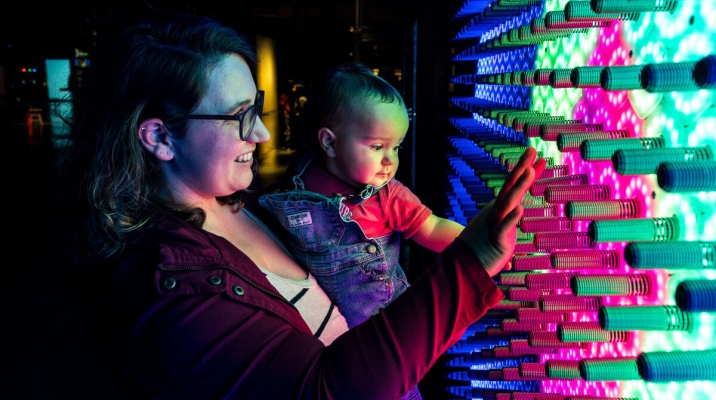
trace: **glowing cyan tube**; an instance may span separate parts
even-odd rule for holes
[[[598,313],[599,323],[602,329],[608,330],[631,331],[637,330],[646,331],[691,331],[693,324],[693,317],[691,313],[684,312],[675,306],[630,306],[612,307],[604,306],[599,308]]]
[[[592,275],[572,276],[570,279],[570,287],[574,295],[579,296],[607,296],[612,295],[635,296],[647,296],[651,294],[653,283],[650,275],[646,274],[631,274],[629,275]]]
[[[580,200],[584,201],[599,200],[606,200],[612,197],[610,185],[596,185],[584,184],[582,185],[551,185],[544,188],[544,197],[545,201],[551,204],[562,204],[572,200]]]
[[[601,88],[601,74],[605,67],[599,66],[588,66],[584,67],[578,67],[574,68],[570,77],[573,87],[578,88]]]
[[[671,161],[686,162],[708,160],[714,160],[714,155],[712,149],[708,146],[702,147],[665,148],[623,149],[615,151],[612,157],[612,162],[615,170],[622,175],[633,175],[656,174],[661,163]]]
[[[599,359],[584,359],[579,362],[580,377],[586,381],[613,381],[636,380],[642,380],[638,370],[636,358],[621,358]]]
[[[589,223],[588,230],[588,234],[591,240],[596,243],[639,241],[670,241],[679,239],[680,231],[680,224],[678,218],[673,217],[669,218],[638,218],[626,220],[611,220],[593,221]]]
[[[658,243],[642,242],[628,243],[624,250],[624,256],[625,260],[632,268],[651,269],[674,269],[678,270],[685,269],[709,269],[716,268],[716,242],[697,242],[671,241]]]
[[[598,322],[559,322],[556,333],[559,340],[563,342],[595,342],[599,343],[612,342],[630,342],[633,338],[633,334],[629,331],[608,331],[601,328]]]
[[[565,214],[567,218],[578,220],[593,220],[620,219],[637,218],[642,217],[640,202],[634,199],[624,199],[622,200],[581,201],[568,201],[565,205]]]
[[[716,191],[716,161],[680,161],[678,162],[668,161],[660,164],[656,171],[658,184],[664,190],[671,193],[679,193],[709,191]]]
[[[675,301],[677,305],[681,310],[691,312],[711,312],[716,311],[716,280],[704,280],[692,279],[680,282],[675,291]]]
[[[634,65],[632,66],[615,66],[605,67],[600,76],[600,85],[604,90],[611,91],[626,90],[643,89],[641,76],[644,65]]]
[[[716,380],[716,350],[703,350],[701,351],[648,352],[640,354],[638,358],[638,367],[640,376],[646,381],[651,382],[671,382],[694,381],[711,381]]]
[[[557,269],[615,269],[619,268],[621,259],[618,251],[614,250],[558,250],[551,253],[550,257],[552,268]]]
[[[560,132],[557,136],[556,140],[558,149],[562,152],[576,152],[580,151],[580,146],[583,141],[595,139],[597,140],[602,139],[614,139],[627,138],[631,136],[631,132],[621,129],[623,130],[598,130],[590,132]]]
[[[669,12],[675,10],[679,3],[679,0],[591,0],[591,8],[597,13],[613,13],[636,12],[668,11]]]
[[[694,77],[694,73],[696,62],[682,62],[680,63],[672,63],[646,64],[642,72],[642,85],[644,89],[650,92],[690,91],[699,90],[700,88]]]
[[[592,139],[584,140],[580,146],[580,155],[586,161],[607,161],[612,160],[616,151],[627,149],[648,149],[661,148],[666,145],[664,137],[653,137],[651,138],[622,138],[606,140],[604,139]],[[656,168],[650,173],[655,173]]]

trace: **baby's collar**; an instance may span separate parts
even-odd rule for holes
[[[358,205],[362,203],[368,199],[372,196],[378,193],[379,190],[388,184],[391,181],[389,180],[377,187],[370,184],[367,184],[361,191],[356,194],[346,196],[346,199],[353,205]]]

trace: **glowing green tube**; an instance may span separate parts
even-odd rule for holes
[[[557,329],[557,335],[559,340],[565,342],[628,342],[632,340],[632,334],[628,331],[608,331],[601,328],[598,322],[560,322]]]
[[[583,141],[580,146],[580,155],[586,161],[607,161],[612,160],[615,153],[620,150],[633,149],[646,149],[661,148],[665,146],[665,140],[661,137],[655,137],[651,138],[632,138],[602,139],[588,139]],[[656,167],[655,168],[653,173],[655,173]]]
[[[624,256],[625,260],[632,268],[651,269],[709,269],[716,268],[716,242],[697,242],[672,241],[659,243],[641,242],[628,243],[624,250]]]
[[[626,149],[622,149],[615,151],[612,157],[612,161],[615,171],[622,175],[631,175],[656,174],[661,163],[672,161],[675,162],[684,162],[714,160],[713,150],[708,146],[702,147],[662,148]]]
[[[690,331],[693,325],[693,318],[691,314],[681,311],[677,306],[625,306],[613,307],[601,306],[598,311],[599,322],[601,327],[606,330],[610,330],[629,331],[633,330],[648,331]]]
[[[599,220],[590,222],[588,228],[588,235],[593,243],[624,242],[653,241],[653,242],[678,240],[680,235],[680,224],[677,217],[671,217],[669,218],[638,218],[623,220]]]
[[[636,358],[612,358],[610,359],[584,359],[579,361],[579,369],[581,378],[587,381],[613,381],[636,380],[642,380],[638,370]]]
[[[640,354],[637,360],[640,377],[648,382],[672,382],[695,381],[711,381],[716,380],[716,350],[703,350],[699,351],[648,352]]]
[[[635,296],[645,296],[650,294],[653,286],[651,276],[647,274],[631,274],[629,275],[586,275],[572,276],[570,279],[570,286],[573,294],[579,296],[607,296],[612,295]]]
[[[567,218],[578,220],[594,220],[617,219],[624,219],[637,218],[641,216],[641,211],[640,202],[634,199],[622,199],[620,200],[582,201],[568,201],[565,205],[565,214]]]

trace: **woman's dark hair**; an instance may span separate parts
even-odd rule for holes
[[[98,40],[98,53],[92,59],[91,66],[73,94],[74,106],[69,154],[66,172],[74,185],[68,186],[69,202],[74,209],[70,214],[72,252],[76,261],[91,261],[108,259],[122,250],[127,234],[151,222],[154,215],[164,210],[172,210],[194,225],[202,226],[205,214],[199,209],[187,209],[172,202],[167,193],[157,161],[139,142],[137,133],[141,122],[149,118],[160,118],[175,138],[186,136],[187,121],[180,118],[189,114],[197,107],[207,90],[207,78],[212,68],[230,53],[240,54],[254,73],[256,68],[255,50],[246,38],[215,20],[204,17],[158,11],[148,14],[128,17]],[[241,192],[218,199],[224,203],[241,206]]]

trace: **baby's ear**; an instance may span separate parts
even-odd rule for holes
[[[324,127],[318,131],[318,139],[321,147],[326,155],[330,157],[335,157],[336,155],[334,145],[336,137],[335,133],[328,128]]]
[[[166,126],[164,125],[162,120],[156,118],[152,118],[141,122],[137,133],[141,143],[147,150],[160,160],[164,161],[168,161],[174,158],[173,150]]]

